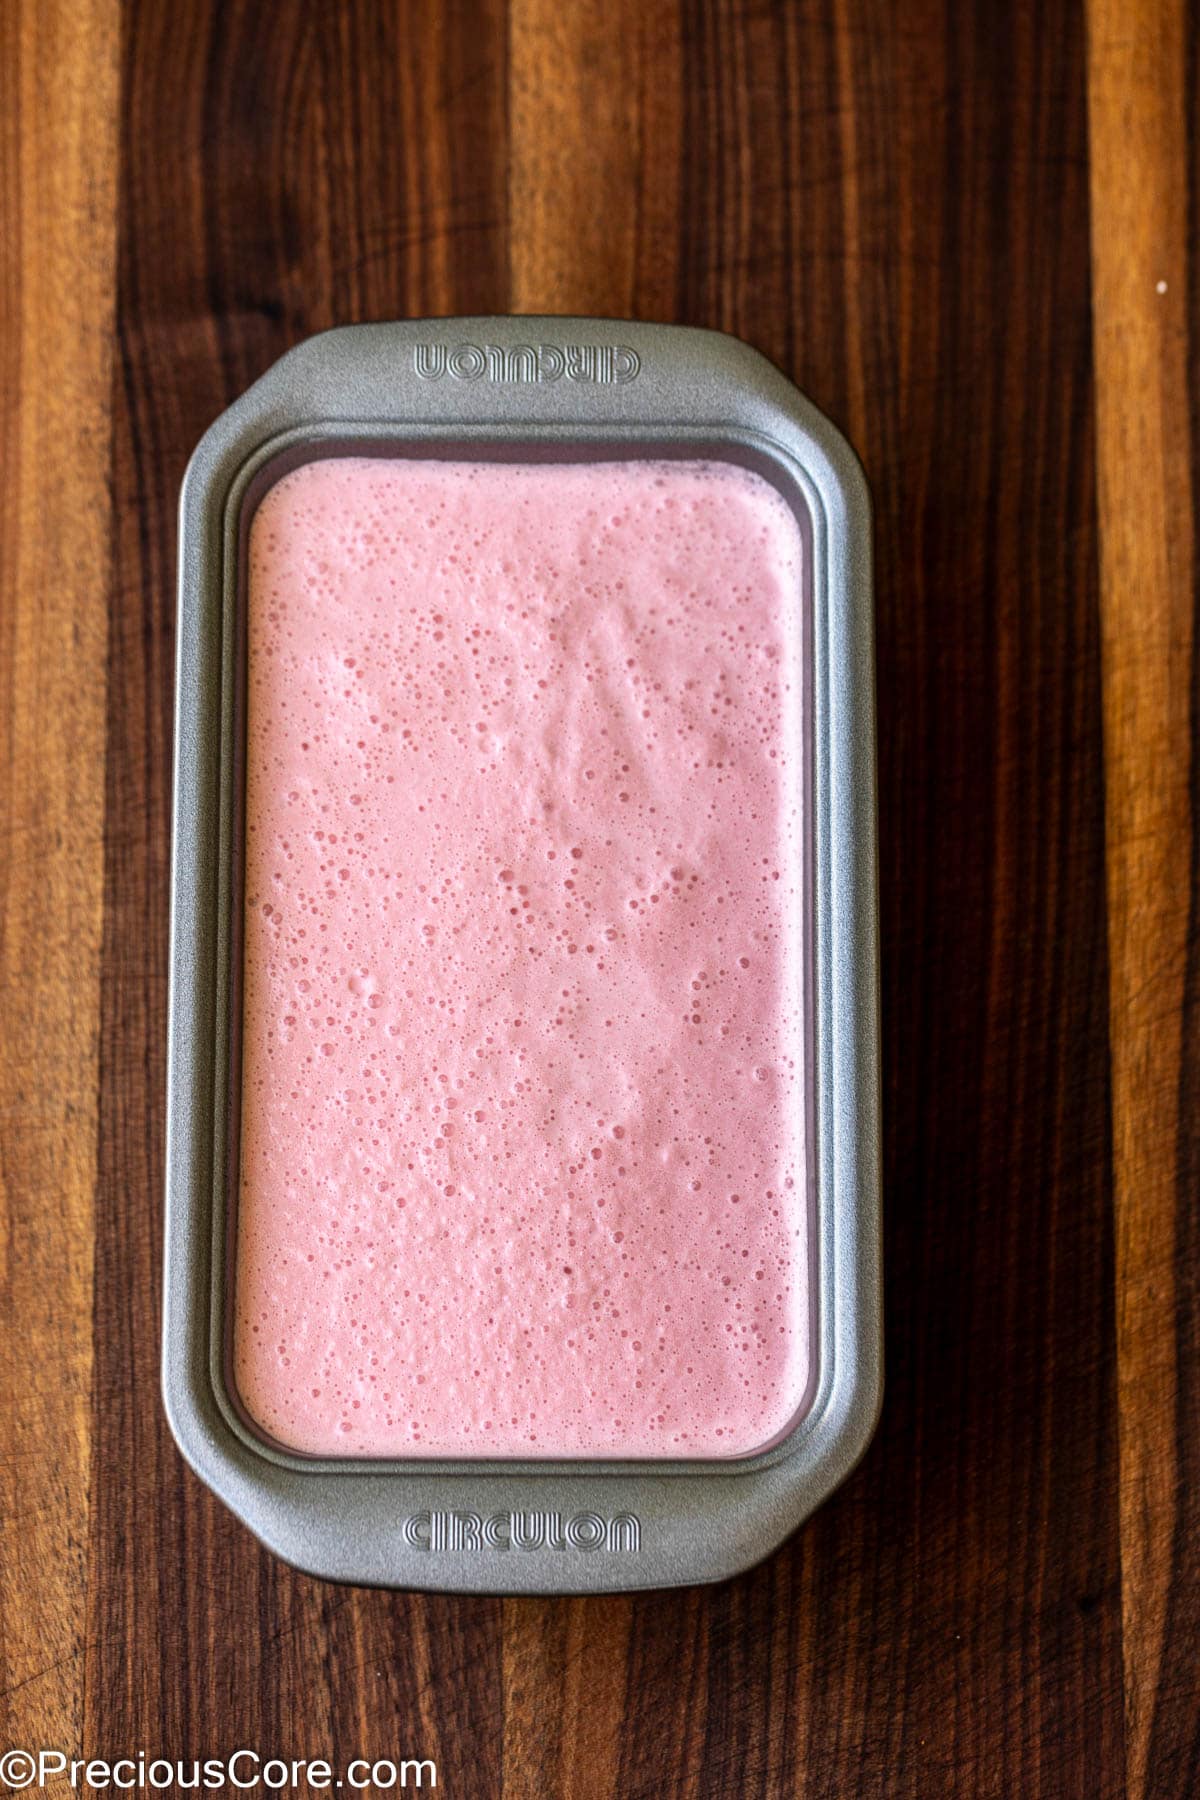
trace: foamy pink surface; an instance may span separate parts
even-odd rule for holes
[[[303,465],[269,490],[251,526],[242,1140],[235,1267],[234,1377],[245,1408],[272,1436],[302,1451],[357,1455],[726,1456],[760,1448],[789,1424],[806,1390],[810,1360],[804,1016],[801,542],[793,513],[762,479],[730,464],[631,461],[544,467],[338,457]]]

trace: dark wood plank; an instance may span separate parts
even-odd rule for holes
[[[0,1108],[0,1749],[76,1742],[82,1709],[88,1491],[93,1462],[89,1440],[93,1213],[97,1113],[104,802],[104,652],[109,553],[107,478],[116,219],[117,0],[32,1],[0,7],[0,666]]]
[[[1108,834],[1107,838],[1116,1217],[1124,1650],[1130,1797],[1188,1793],[1200,1788],[1200,1686],[1193,1653],[1200,1629],[1200,1395],[1196,1372],[1200,1346],[1200,1185],[1197,906],[1197,804],[1196,521],[1200,411],[1196,311],[1198,208],[1195,102],[1200,36],[1195,10],[1181,3],[1133,8],[1089,0],[1089,82]]]
[[[818,1651],[806,1748],[815,1793],[1108,1795],[1122,1790],[1102,809],[1082,19],[1077,6],[896,7],[889,33],[866,6],[831,30],[829,55],[846,94],[830,166],[808,164],[807,202],[826,251],[796,284],[795,366],[802,384],[849,422],[877,494],[890,1391],[881,1439],[860,1480],[796,1551],[817,1558]],[[842,365],[827,355],[847,317]]]
[[[205,425],[292,341],[337,320],[504,307],[504,15],[487,0],[448,6],[129,4],[123,10],[118,366],[115,405],[116,572],[110,640],[100,1182],[96,1253],[96,1312],[86,1745],[96,1753],[131,1744],[189,1757],[238,1747],[333,1760],[418,1753],[485,1794],[500,1786],[498,1606],[332,1589],[294,1574],[261,1550],[184,1469],[167,1432],[158,1393],[165,970],[175,503],[184,462]]]

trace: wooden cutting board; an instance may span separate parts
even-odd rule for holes
[[[447,1796],[720,1796],[1185,1798],[1200,1789],[1200,935],[1200,689],[1195,631],[1200,216],[1195,105],[1200,19],[1182,0],[958,0],[274,0],[12,0],[0,10],[0,1727],[0,1745],[92,1755],[432,1756]],[[876,497],[889,1385],[881,1432],[851,1483],[767,1565],[717,1590],[595,1601],[468,1601],[342,1590],[295,1575],[263,1552],[180,1464],[158,1400],[174,513],[184,461],[208,421],[296,339],[335,322],[507,309],[630,315],[731,329],[776,359],[860,448]]]

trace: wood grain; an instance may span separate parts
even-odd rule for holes
[[[1191,8],[1169,3],[1132,13],[1108,0],[1092,0],[1089,12],[1089,101],[1105,694],[1105,745],[1119,1364],[1121,1537],[1130,1796],[1191,1792],[1200,1784],[1200,1688],[1192,1652],[1200,1625],[1200,1539],[1194,1495],[1200,1463],[1200,1396],[1194,1367],[1200,1348],[1200,1294],[1197,1290],[1197,1080],[1195,535],[1197,399],[1194,276],[1196,213],[1194,129],[1197,23]]]
[[[93,1470],[89,1429],[93,1220],[98,1094],[98,1033],[104,816],[105,618],[109,581],[109,452],[116,215],[116,5],[108,0],[31,0],[0,9],[0,663],[5,738],[0,783],[0,1378],[0,1737],[5,1745],[77,1743],[81,1732],[88,1503]]]
[[[748,1796],[1174,1800],[1197,1789],[1198,1193],[1195,543],[1195,24],[1182,0],[936,0],[354,0],[318,8],[297,0],[90,0],[18,4],[0,12],[1,671],[8,729],[1,800],[0,1121],[2,1144],[0,1743],[203,1757],[243,1745],[286,1756],[434,1756],[443,1792],[487,1800]],[[266,1555],[183,1468],[161,1417],[158,1358],[175,498],[186,457],[208,421],[298,337],[352,319],[515,309],[627,314],[728,328],[758,344],[846,429],[865,459],[877,506],[888,1393],[879,1437],[844,1490],[768,1564],[719,1589],[588,1601],[456,1600],[334,1589]]]
[[[670,319],[682,128],[680,20],[672,7],[640,6],[633,0],[580,0],[566,8],[552,0],[510,0],[509,310],[520,313],[571,313]]]

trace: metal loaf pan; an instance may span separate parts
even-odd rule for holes
[[[281,359],[208,430],[190,462],[181,499],[171,942],[163,1384],[169,1422],[187,1462],[264,1543],[292,1564],[329,1579],[425,1590],[551,1594],[641,1589],[719,1580],[754,1564],[779,1544],[847,1475],[871,1437],[881,1397],[880,1240],[872,608],[869,498],[858,463],[838,432],[770,363],[742,342],[716,332],[594,319],[504,317],[413,321],[337,329],[304,342]],[[734,459],[764,472],[795,508],[807,546],[811,640],[811,915],[816,1212],[811,1231],[815,1301],[815,1377],[802,1418],[780,1442],[752,1458],[706,1462],[386,1461],[304,1458],[263,1440],[243,1417],[229,1387],[226,1351],[226,1275],[235,1193],[238,1044],[238,831],[244,748],[239,740],[243,523],[269,482],[311,456],[361,452],[523,460],[653,455]]]

